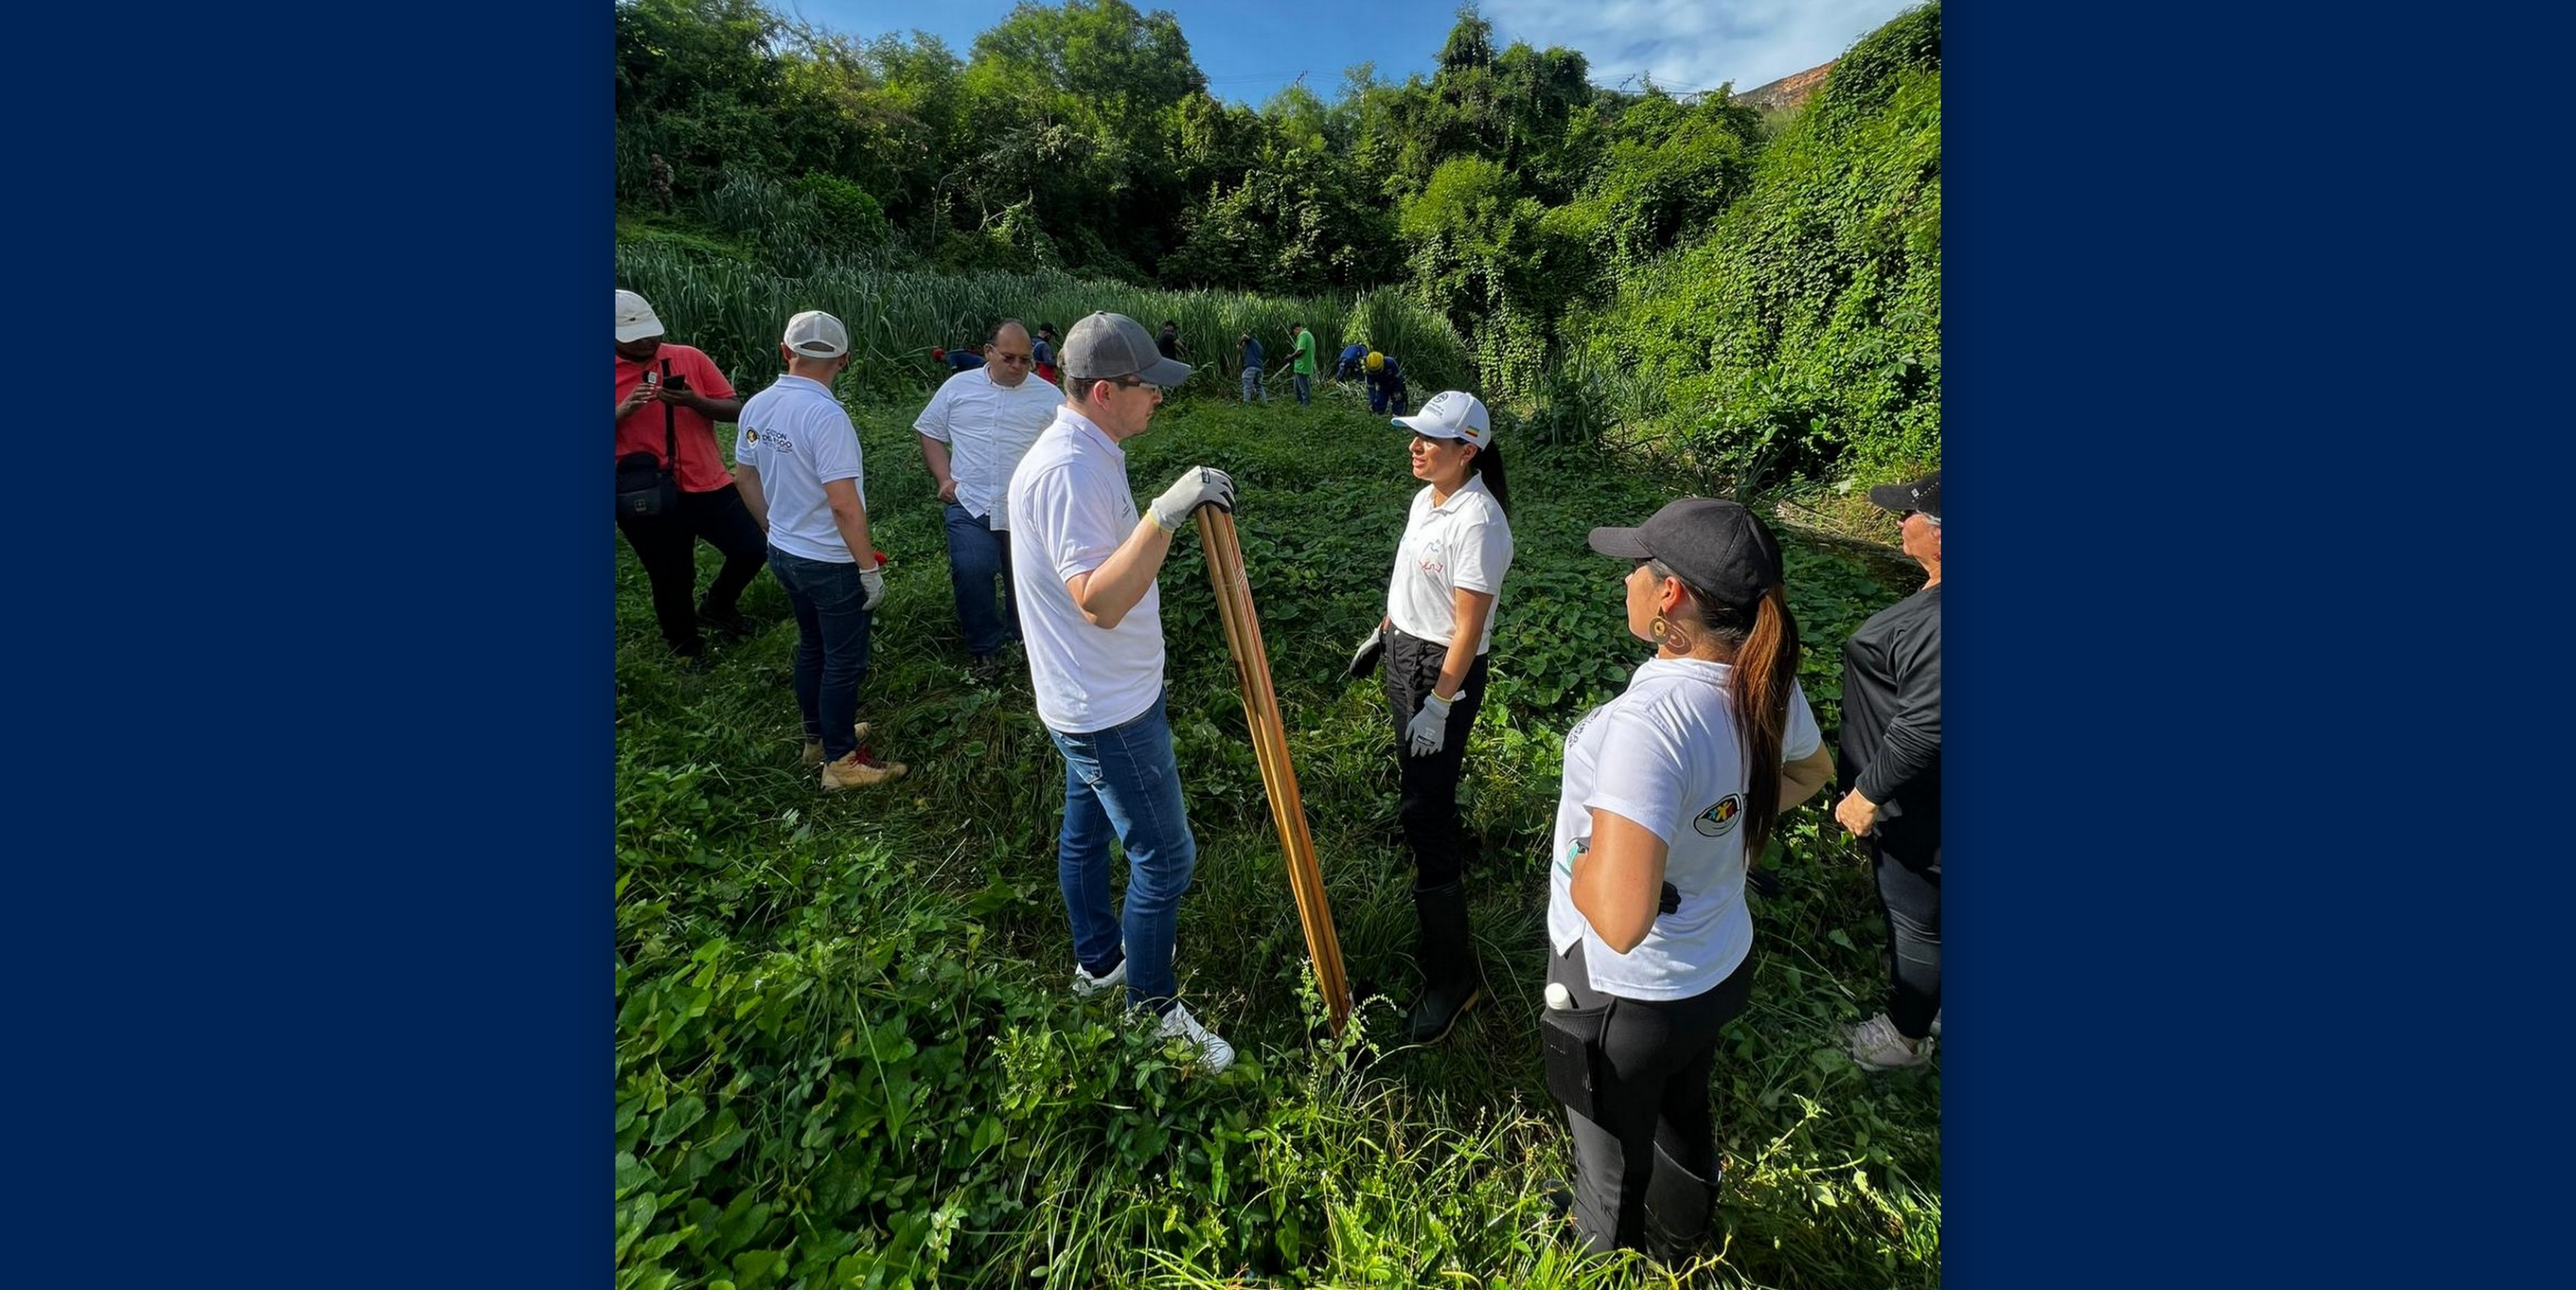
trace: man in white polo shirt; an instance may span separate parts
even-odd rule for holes
[[[885,782],[904,774],[905,766],[877,761],[859,742],[865,730],[855,722],[858,689],[868,667],[872,613],[885,595],[881,561],[872,547],[863,489],[863,462],[857,434],[829,384],[849,363],[849,338],[840,319],[810,310],[791,317],[780,348],[787,374],[746,402],[738,419],[735,469],[745,500],[768,534],[770,570],[790,599],[800,631],[792,678],[805,729],[807,764],[820,764],[820,785],[827,791]]]
[[[1009,565],[1007,491],[1014,468],[1063,403],[1060,390],[1028,379],[1035,361],[1032,341],[1022,322],[1007,318],[995,327],[984,349],[985,365],[951,375],[940,387],[914,423],[924,458],[946,506],[945,529],[956,610],[978,680],[997,677],[1003,645],[1018,638],[1016,595]],[[994,584],[998,576],[1003,594],[997,604]]]
[[[1159,355],[1153,335],[1124,315],[1096,313],[1074,325],[1062,346],[1065,398],[1055,418],[1021,461],[1008,491],[1013,561],[1036,705],[1067,766],[1065,814],[1059,840],[1059,877],[1078,959],[1073,988],[1081,997],[1124,983],[1128,1003],[1161,1015],[1161,1034],[1188,1038],[1209,1070],[1221,1071],[1233,1061],[1234,1050],[1181,1005],[1172,960],[1178,901],[1189,885],[1196,861],[1163,701],[1164,657],[1156,576],[1180,527],[1201,504],[1231,509],[1233,482],[1213,467],[1192,467],[1141,516],[1128,485],[1122,443],[1145,431],[1166,390],[1190,376],[1191,367]],[[1113,909],[1108,885],[1111,837],[1125,847],[1130,869],[1123,916]]]

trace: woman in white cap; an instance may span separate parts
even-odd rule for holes
[[[1636,561],[1624,584],[1628,630],[1657,647],[1621,694],[1583,717],[1566,736],[1548,910],[1548,1006],[1541,1029],[1549,1091],[1567,1111],[1576,1168],[1572,1218],[1592,1249],[1643,1248],[1666,1262],[1684,1257],[1709,1227],[1718,1172],[1709,1092],[1720,1029],[1746,1006],[1752,979],[1752,924],[1742,895],[1748,857],[1758,857],[1780,813],[1812,796],[1832,774],[1832,760],[1795,676],[1800,639],[1783,593],[1779,546],[1765,523],[1737,503],[1689,497],[1668,504],[1639,528],[1595,528],[1588,539],[1595,552]]]
[[[1471,394],[1450,389],[1431,398],[1417,415],[1393,417],[1392,425],[1412,431],[1411,470],[1426,486],[1415,495],[1394,563],[1385,616],[1355,656],[1348,674],[1362,677],[1383,651],[1386,691],[1398,738],[1402,825],[1415,861],[1414,900],[1419,926],[1417,959],[1424,975],[1423,992],[1408,1014],[1409,1043],[1437,1043],[1484,994],[1462,882],[1456,799],[1465,746],[1485,689],[1494,609],[1513,554],[1504,468],[1485,406]]]

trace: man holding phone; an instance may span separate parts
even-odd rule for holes
[[[648,454],[677,479],[677,506],[661,514],[640,517],[619,512],[617,523],[650,581],[656,622],[673,653],[687,660],[703,655],[702,623],[739,636],[750,630],[738,609],[739,598],[767,560],[762,526],[747,508],[717,447],[713,423],[737,421],[743,404],[721,371],[702,350],[664,340],[664,326],[643,296],[623,289],[616,291],[615,455]],[[725,562],[702,600],[695,599],[695,545],[702,538],[723,553]]]

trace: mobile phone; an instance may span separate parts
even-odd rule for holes
[[[688,391],[690,387],[686,375],[674,373],[664,384],[665,390],[682,391]]]

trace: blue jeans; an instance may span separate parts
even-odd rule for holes
[[[970,654],[980,657],[990,655],[1018,636],[1015,593],[1011,579],[1007,531],[993,531],[988,518],[971,516],[961,504],[949,503],[945,510],[945,528],[955,606]],[[997,606],[994,588],[996,576],[1001,580],[1002,594]]]
[[[1372,384],[1367,392],[1371,413],[1385,413],[1391,411],[1396,415],[1404,415],[1407,410],[1407,391],[1404,386],[1383,387]]]
[[[772,546],[768,551],[770,570],[789,598],[798,626],[798,643],[793,662],[793,686],[801,712],[805,737],[822,743],[826,761],[838,761],[858,747],[853,734],[857,708],[857,693],[869,665],[871,613],[863,607],[866,595],[856,563],[820,561],[790,554]]]
[[[1309,374],[1292,374],[1292,382],[1297,399],[1301,406],[1308,405],[1310,401],[1312,378]]]
[[[1265,405],[1267,400],[1266,390],[1261,381],[1261,370],[1254,368],[1246,368],[1241,374],[1242,401],[1246,403],[1254,402],[1257,396],[1259,402]]]
[[[1084,735],[1049,731],[1067,765],[1065,815],[1059,842],[1059,878],[1078,960],[1087,972],[1102,975],[1119,964],[1123,937],[1128,1004],[1167,1013],[1176,1001],[1177,981],[1172,965],[1178,903],[1195,870],[1195,841],[1188,824],[1164,702],[1159,694],[1150,709],[1124,724]],[[1126,849],[1129,871],[1123,919],[1113,910],[1110,891],[1110,845],[1113,835]]]

